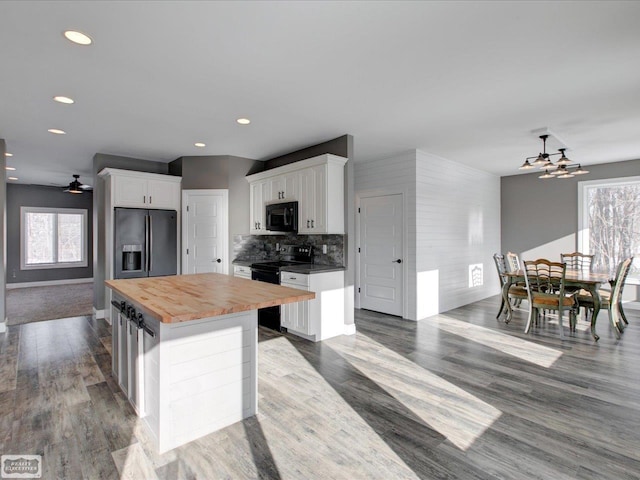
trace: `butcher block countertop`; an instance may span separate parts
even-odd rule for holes
[[[131,279],[108,280],[104,282],[107,286],[127,299],[141,306],[163,323],[175,323],[228,314],[314,299],[315,293],[268,283],[261,282],[215,273],[182,275]]]

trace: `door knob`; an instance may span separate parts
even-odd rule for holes
[[[402,259],[396,259],[398,260],[394,260],[393,263],[397,263],[400,264],[402,263]]]

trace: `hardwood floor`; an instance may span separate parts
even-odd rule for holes
[[[526,310],[516,310],[509,326],[494,319],[500,300],[495,297],[415,323],[372,312],[356,311],[357,334],[313,344],[293,336],[260,329],[259,362],[259,415],[159,456],[154,453],[136,416],[111,377],[110,332],[107,323],[83,317],[12,326],[0,338],[0,453],[5,454],[43,454],[43,478],[86,479],[130,478],[135,479],[222,478],[309,479],[314,478],[379,479],[505,479],[639,479],[640,471],[640,314],[628,310],[629,326],[618,342],[608,326],[604,311],[598,321],[599,343],[594,343],[583,320],[574,335],[565,327],[565,340],[561,340],[552,317],[525,336]]]

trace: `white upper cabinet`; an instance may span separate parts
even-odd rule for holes
[[[298,193],[300,190],[299,184],[300,184],[299,176],[298,172],[293,172],[287,174],[279,175],[270,179],[269,183],[271,188],[269,201],[271,202],[294,201],[299,200]]]
[[[319,156],[297,162],[246,177],[250,183],[251,201],[251,218],[250,233],[255,234],[270,234],[264,227],[265,204],[292,201],[298,201],[298,232],[302,234],[344,234],[344,165],[348,159],[329,154]]]
[[[147,191],[149,208],[175,209],[180,210],[181,183],[173,181],[150,179],[147,182]]]
[[[180,210],[181,177],[124,170],[105,168],[99,173],[109,182],[113,207],[125,207],[159,209],[169,209]]]
[[[266,230],[265,215],[265,203],[269,201],[271,197],[271,183],[267,180],[263,180],[250,183],[250,234],[263,234],[270,233]]]

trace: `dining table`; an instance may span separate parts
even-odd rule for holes
[[[599,337],[596,332],[596,322],[601,306],[601,299],[599,293],[600,286],[609,282],[611,277],[609,273],[601,273],[582,270],[577,270],[567,269],[565,275],[565,288],[568,287],[583,289],[589,292],[593,298],[593,313],[591,319],[590,331],[595,341],[599,341]],[[525,274],[523,270],[508,271],[502,274],[505,280],[502,290],[502,295],[507,308],[506,323],[511,320],[513,312],[508,293],[510,286],[519,283],[524,285],[525,279]],[[610,320],[617,337],[619,337],[623,327],[617,324],[612,317]]]

